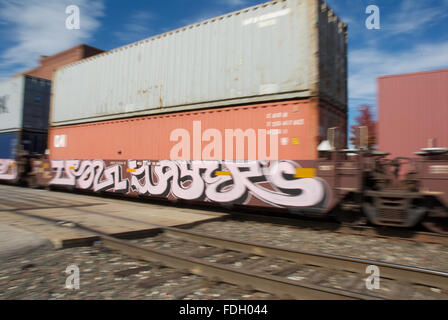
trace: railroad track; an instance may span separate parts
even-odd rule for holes
[[[435,244],[439,244],[448,247],[448,235],[444,235],[430,232],[398,228],[367,226],[369,225],[350,225],[331,221],[327,218],[314,218],[310,220],[305,217],[298,215],[292,217],[284,215],[276,216],[265,213],[249,213],[236,210],[230,210],[219,207],[215,208],[219,212],[229,213],[229,217],[217,217],[216,221],[234,220],[255,221],[272,225],[293,227],[325,232],[332,232],[347,235],[355,235],[413,242],[421,242]],[[164,201],[151,200],[147,200],[148,202],[177,207],[181,210],[186,207],[200,210],[202,214],[215,216],[217,215],[201,206],[196,206],[189,204],[185,204],[181,207],[175,204]],[[128,198],[121,198],[116,195],[111,195],[95,194],[89,193],[90,196],[118,199],[135,202],[136,200]],[[14,201],[14,197],[7,200],[14,204],[20,204],[21,197],[16,197],[18,200]],[[67,193],[67,191],[57,189],[56,193]],[[52,208],[51,203],[47,208]],[[22,208],[28,210],[33,208]],[[87,204],[85,207],[92,206]],[[96,213],[91,210],[90,213]],[[74,207],[81,207],[77,205]]]
[[[285,226],[295,228],[299,228],[325,232],[332,232],[347,235],[356,235],[370,237],[374,237],[395,240],[415,242],[420,242],[443,245],[448,247],[448,236],[446,235],[423,231],[419,231],[410,229],[370,226],[366,225],[352,225],[329,221],[323,218],[310,220],[301,216],[297,216],[293,218],[278,216],[271,216],[264,214],[262,215],[249,213],[237,212],[232,211],[229,217],[218,218],[224,221],[229,220],[254,221],[276,226]]]
[[[408,299],[422,297],[434,299],[448,299],[448,273],[375,261],[350,258],[326,254],[305,252],[269,246],[208,235],[184,229],[152,225],[157,228],[154,237],[133,242],[115,238],[94,229],[88,228],[73,221],[61,221],[15,210],[10,212],[57,224],[62,228],[66,225],[90,232],[104,247],[118,251],[130,257],[158,263],[168,267],[180,270],[180,274],[192,274],[205,277],[213,282],[223,282],[271,294],[279,298],[300,299]],[[387,291],[370,291],[365,288],[366,268],[372,265],[377,266],[381,273],[381,283]],[[331,282],[336,278],[336,284]]]
[[[250,213],[237,210],[229,209],[217,206],[213,208],[216,211],[229,214],[229,217],[219,217],[217,220],[233,219],[258,221],[264,223],[281,226],[287,226],[299,228],[305,228],[318,231],[325,231],[338,233],[346,235],[355,235],[413,242],[420,242],[443,245],[448,247],[448,235],[439,234],[432,232],[410,229],[372,226],[366,225],[353,225],[332,221],[327,217],[314,217],[309,219],[305,216],[289,214],[281,214],[255,211],[255,213]],[[202,214],[215,216],[217,215],[204,208],[204,206],[184,203],[180,206],[177,204],[165,201],[152,199],[145,199],[148,203],[161,205],[178,207],[180,210],[186,207],[199,210]],[[127,201],[136,201],[144,203],[141,198],[139,200],[118,196],[120,195],[95,194],[89,193],[90,196],[102,197]],[[61,189],[53,192],[67,192]]]

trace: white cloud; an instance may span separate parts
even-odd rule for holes
[[[180,24],[175,27],[181,27],[197,23],[216,17],[226,14],[235,10],[239,10],[239,9],[251,6],[251,0],[214,0],[214,3],[220,6],[210,6],[210,8],[200,11],[197,15],[180,20]]]
[[[113,34],[122,42],[129,43],[143,39],[148,37],[151,31],[148,25],[149,21],[153,20],[154,16],[148,12],[139,11],[133,13],[129,19],[130,22],[125,25],[122,31],[118,31]]]
[[[192,17],[181,20],[181,24],[179,27],[193,24],[207,20],[224,14],[228,12],[228,11],[217,9],[219,10],[210,10],[201,12],[197,15]]]
[[[4,29],[8,31],[9,39],[4,39],[12,44],[9,48],[0,53],[0,77],[6,77],[36,66],[40,55],[50,55],[84,42],[90,39],[92,35],[100,26],[99,18],[103,15],[104,9],[103,0],[48,0],[44,1],[34,0],[7,0],[0,3],[0,23]],[[80,9],[80,30],[67,30],[65,24],[68,15],[64,11],[68,5],[77,5]]]
[[[373,47],[364,49],[354,50],[350,52],[349,57],[350,68],[349,87],[350,98],[355,99],[374,99],[376,94],[376,80],[379,76],[423,71],[444,68],[448,68],[448,42],[440,42],[442,43],[420,44],[415,46],[407,50],[396,52],[383,51]]]
[[[397,12],[391,15],[383,26],[387,29],[389,35],[406,34],[422,30],[424,26],[434,25],[448,17],[448,1],[437,2],[437,5],[423,1],[407,0],[403,0]]]
[[[388,1],[384,0],[376,2],[380,9],[381,25],[381,32],[377,32],[377,36],[383,38],[392,37],[398,35],[407,35],[423,31],[427,28],[438,24],[448,17],[448,0],[442,0],[420,1],[412,0]],[[342,21],[349,24],[349,31],[350,37],[362,36],[365,30],[365,20],[369,15],[364,12],[368,5],[373,4],[372,1],[334,0],[327,0],[330,6],[338,15]]]
[[[443,22],[448,15],[448,0],[435,0],[430,2],[409,0],[403,0],[398,7],[394,7],[393,12],[388,12],[386,7],[381,7],[381,31],[372,37],[364,37],[364,48],[349,51],[349,94],[351,101],[376,101],[377,77],[384,75],[415,72],[448,67],[448,42],[437,42],[429,43],[421,37],[417,40],[413,40],[414,45],[397,51],[384,49],[389,47],[389,42],[407,35],[415,35],[420,32],[420,36],[424,35],[427,29]]]
[[[247,5],[248,3],[248,1],[246,0],[220,0],[221,3],[226,4],[230,6],[240,6]]]
[[[182,26],[193,24],[207,20],[216,17],[226,14],[234,10],[240,9],[238,7],[244,8],[250,6],[250,0],[217,0],[217,3],[221,5],[220,7],[212,8],[203,11],[198,13],[197,15],[190,18],[187,18],[180,21]]]

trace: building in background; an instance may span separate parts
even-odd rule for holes
[[[26,71],[21,74],[28,75],[34,77],[52,80],[53,75],[56,70],[61,67],[75,62],[98,54],[105,51],[97,48],[82,44],[58,53],[51,56],[41,56],[40,62],[40,66],[36,68]]]
[[[425,147],[448,147],[448,69],[380,77],[378,81],[378,112],[379,116],[378,139],[379,150],[390,152],[392,157],[415,157],[414,153]]]

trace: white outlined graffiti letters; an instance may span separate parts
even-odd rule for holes
[[[76,170],[79,166],[81,160],[70,160],[66,161],[62,160],[51,160],[51,167],[55,174],[55,177],[48,183],[51,185],[75,186],[76,182],[76,178],[74,175],[72,170]]]
[[[225,204],[247,204],[252,198],[256,198],[271,206],[280,207],[311,207],[320,205],[325,201],[325,183],[317,178],[294,178],[294,174],[299,166],[295,161],[252,161],[246,162],[224,161],[180,161],[162,160],[156,164],[150,161],[128,160],[127,166],[116,164],[108,166],[101,160],[83,160],[58,161],[52,160],[52,167],[56,177],[49,184],[76,187],[80,189],[99,191],[111,191],[121,193],[136,193],[142,196],[172,197],[184,200],[210,201]],[[128,178],[123,179],[122,174],[126,171],[130,173]]]
[[[106,168],[104,161],[100,160],[91,161],[87,160],[82,161],[78,160],[71,160],[67,161],[61,160],[51,160],[51,166],[56,176],[50,181],[49,185],[75,186],[80,189],[87,190],[92,189],[97,192],[112,190],[118,193],[127,193],[129,190],[129,181],[126,179],[122,179],[122,166],[118,165],[114,165]]]
[[[17,179],[18,175],[17,166],[14,160],[10,159],[0,159],[0,180],[10,181],[15,180]]]

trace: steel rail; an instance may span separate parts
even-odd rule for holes
[[[289,249],[265,245],[253,242],[241,241],[223,237],[218,237],[197,232],[178,228],[164,226],[159,224],[151,223],[135,219],[117,216],[105,213],[100,213],[80,208],[73,208],[76,210],[92,213],[104,216],[142,223],[156,228],[169,234],[197,242],[204,243],[223,248],[228,249],[265,256],[270,256],[280,258],[302,264],[309,264],[337,270],[354,272],[365,275],[366,269],[369,265],[374,265],[380,268],[381,277],[442,289],[448,291],[448,273],[446,272],[383,262],[372,260],[347,257],[329,254],[308,252]]]
[[[90,233],[107,248],[118,251],[125,255],[135,258],[156,262],[161,262],[169,267],[188,270],[190,273],[207,277],[240,286],[246,286],[261,291],[273,294],[283,298],[303,299],[342,300],[378,300],[382,298],[362,294],[346,290],[330,288],[312,284],[303,284],[278,276],[263,274],[258,274],[219,264],[207,262],[203,260],[161,250],[151,249],[136,245],[124,240],[111,237],[103,232],[83,225],[75,221],[65,220],[63,221],[73,224],[73,228],[77,228],[86,231]],[[9,211],[11,213],[53,223],[62,228],[67,228],[59,224],[61,220],[18,211]]]
[[[179,236],[194,241],[213,245],[219,247],[264,256],[268,256],[280,258],[300,264],[309,264],[337,270],[353,272],[364,275],[368,266],[373,265],[380,268],[381,277],[416,284],[442,289],[448,291],[448,273],[446,272],[416,267],[407,266],[372,260],[347,257],[335,255],[320,253],[307,252],[277,247],[265,245],[259,243],[235,240],[223,237],[218,237],[197,232],[178,228],[164,226],[135,219],[117,216],[76,207],[71,209],[113,218],[142,223],[146,225],[155,227],[160,230],[172,235]]]
[[[121,240],[111,237],[103,232],[82,225],[74,221],[65,221],[72,223],[76,227],[97,235],[103,242],[106,247],[118,250],[125,254],[141,258],[145,260],[162,262],[174,268],[186,268],[192,273],[209,277],[219,277],[222,281],[238,285],[245,285],[250,286],[257,290],[273,293],[277,295],[286,295],[294,298],[319,299],[373,299],[378,298],[345,290],[336,289],[310,284],[303,284],[277,276],[261,274],[256,274],[230,267],[160,250],[146,248]],[[188,230],[146,223],[155,227],[161,232],[165,232],[169,235],[228,249],[260,255],[286,259],[301,264],[321,266],[331,269],[344,270],[359,273],[365,273],[365,268],[370,265],[375,265],[380,268],[382,277],[400,280],[409,283],[416,283],[443,289],[448,288],[448,273],[444,272],[392,264],[376,261],[344,257],[326,254],[297,251],[250,242],[236,241],[231,239],[202,234]],[[29,213],[13,210],[9,212],[56,223],[60,220]],[[108,216],[116,217],[108,214],[100,214]]]
[[[304,299],[339,300],[365,300],[380,299],[380,298],[340,289],[336,289],[310,284],[304,284],[281,277],[272,275],[260,274],[235,268],[190,257],[180,254],[176,254],[162,250],[152,249],[136,245],[114,238],[103,236],[101,240],[104,246],[110,249],[119,251],[129,256],[149,261],[161,262],[169,267],[188,270],[190,273],[207,277],[213,279],[240,286],[249,287],[256,290],[270,293],[283,298]]]
[[[169,235],[180,237],[196,242],[204,243],[218,247],[264,256],[269,256],[283,259],[295,262],[299,264],[309,264],[337,270],[354,272],[365,275],[366,269],[369,265],[374,265],[380,268],[381,277],[443,289],[448,291],[448,272],[438,271],[371,260],[346,257],[328,254],[307,252],[277,247],[265,245],[258,243],[243,241],[239,241],[223,237],[218,237],[204,234],[192,231],[169,227],[160,227]]]

